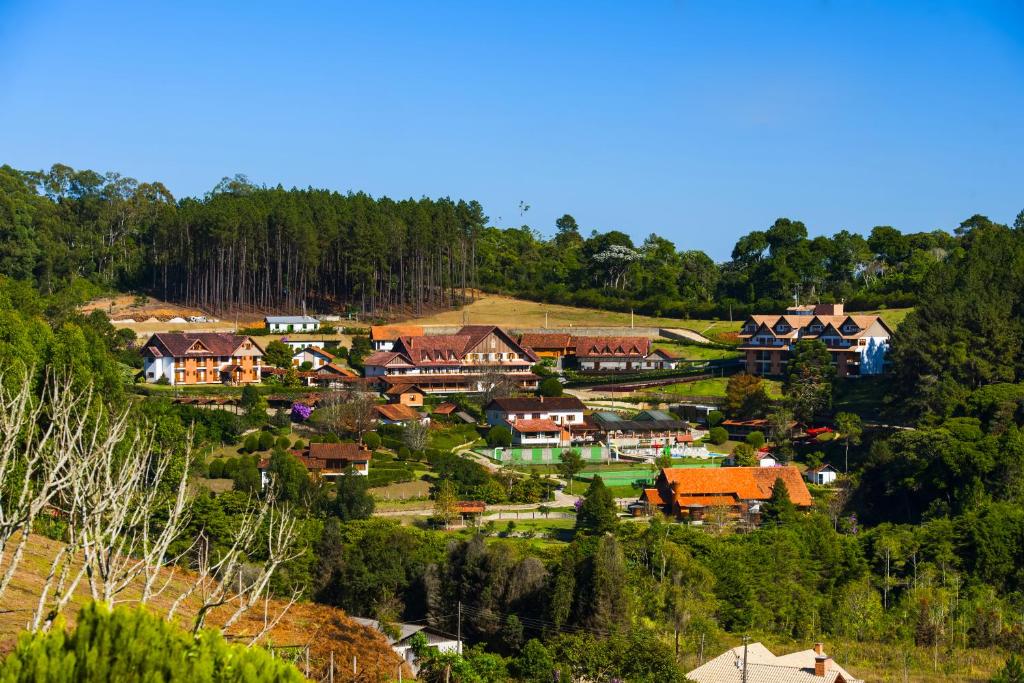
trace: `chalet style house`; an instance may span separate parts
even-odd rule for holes
[[[651,370],[675,369],[680,361],[672,354],[662,349],[652,349],[651,339],[644,337],[588,337],[574,337],[575,345],[573,355],[581,371],[598,373],[619,372],[639,372]]]
[[[390,351],[378,351],[364,359],[365,375],[369,378],[379,378],[387,385],[414,384],[426,393],[459,393],[483,391],[487,383],[500,376],[518,390],[535,390],[540,378],[530,370],[538,358],[532,351],[524,348],[510,335],[496,326],[470,325],[463,327],[454,334],[417,336],[399,336]]]
[[[790,499],[798,509],[808,510],[814,503],[799,470],[792,466],[775,467],[667,468],[661,470],[653,488],[644,489],[639,500],[652,510],[658,509],[667,514],[698,523],[702,521],[708,508],[725,508],[732,518],[746,518],[756,522],[759,518],[760,505],[770,499],[777,478],[785,482]]]
[[[845,315],[843,304],[820,304],[815,306],[793,306],[784,315],[753,315],[747,318],[738,334],[743,344],[738,348],[745,353],[746,372],[753,375],[783,375],[795,342],[806,339],[820,339],[828,348],[838,377],[877,375],[884,371],[892,331],[878,315]]]
[[[172,332],[153,334],[143,347],[141,352],[144,360],[143,373],[146,382],[155,383],[163,380],[173,385],[190,385],[223,383],[234,384],[259,383],[261,378],[263,350],[252,338],[228,333],[201,333]]]

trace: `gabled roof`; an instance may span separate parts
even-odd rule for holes
[[[337,357],[333,354],[320,347],[311,345],[294,352],[293,357],[301,355],[308,352],[309,353],[320,356],[329,360],[333,360]]]
[[[662,469],[660,476],[665,478],[677,497],[732,495],[739,500],[768,500],[771,496],[776,479],[782,479],[786,484],[791,502],[802,507],[810,507],[813,503],[811,496],[798,469],[792,466],[763,468],[759,467],[685,468]]]
[[[348,367],[338,365],[332,362],[326,364],[317,370],[320,374],[336,374],[340,376],[355,378],[360,376],[354,370]]]
[[[552,420],[548,419],[520,419],[510,423],[512,432],[529,433],[559,432],[563,429]]]
[[[406,393],[415,393],[424,394],[423,390],[417,385],[413,383],[402,383],[398,384],[395,384],[385,390],[384,394],[391,396],[399,396]]]
[[[815,651],[811,649],[780,656],[776,656],[760,642],[747,644],[746,653],[746,683],[863,683],[836,663],[830,660],[824,677],[815,676]],[[744,679],[743,663],[744,657],[744,646],[737,646],[714,658],[686,674],[687,680],[697,683],[741,683]]]
[[[407,405],[397,404],[376,405],[375,408],[380,417],[394,422],[415,421],[422,419],[420,413]]]
[[[576,337],[576,357],[590,357],[594,356],[607,357],[643,357],[648,355],[652,341],[648,337],[622,336],[620,337]]]
[[[652,505],[663,505],[665,504],[657,488],[645,488],[640,496],[640,500],[644,501]]]
[[[471,325],[462,327],[456,334],[440,335],[402,336],[398,338],[391,352],[377,352],[363,362],[372,365],[383,365],[399,361],[417,366],[448,365],[463,362],[466,354],[473,352],[489,335],[493,334],[503,339],[512,350],[523,355],[530,361],[536,361],[537,357],[531,350],[523,348],[502,329],[495,326]],[[389,353],[396,355],[392,356],[383,355]]]
[[[492,399],[485,407],[485,411],[520,412],[544,412],[581,411],[585,410],[585,406],[581,400],[574,396],[563,396],[559,397],[513,397]]]
[[[371,459],[371,452],[359,443],[331,443],[315,442],[309,444],[308,449],[309,457],[326,461],[332,460],[365,461]]]
[[[249,337],[226,333],[209,333],[168,332],[153,334],[143,347],[143,355],[154,357],[170,356],[177,358],[183,357],[230,356],[246,341],[252,342],[255,350],[262,354],[262,348]]]
[[[454,403],[446,402],[438,405],[431,411],[434,413],[440,415],[450,415],[454,413],[458,410],[458,406]]]

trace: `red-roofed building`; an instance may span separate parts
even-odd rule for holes
[[[694,521],[700,521],[708,507],[726,507],[731,516],[738,517],[757,512],[761,503],[770,499],[776,480],[780,479],[785,482],[791,501],[800,509],[808,509],[813,505],[813,501],[799,470],[791,466],[776,467],[667,468],[661,470],[655,484],[656,495],[648,490],[644,490],[640,500],[651,505],[658,505],[663,512]]]
[[[377,352],[364,359],[366,377],[380,377],[389,385],[404,383],[414,383],[426,393],[482,392],[491,375],[502,374],[519,390],[532,390],[537,388],[539,377],[531,372],[531,366],[539,360],[534,352],[525,348],[500,328],[494,326],[467,325],[454,334],[438,335],[400,336],[390,350]]]
[[[356,443],[311,443],[305,450],[291,452],[307,470],[311,477],[333,480],[351,470],[360,475],[368,475],[369,465],[372,454],[366,447]],[[269,458],[264,458],[258,465],[261,475],[261,482],[264,487],[270,479]]]
[[[375,406],[379,421],[383,424],[398,424],[403,425],[412,422],[429,422],[429,417],[426,417],[411,407],[398,403],[379,405]]]
[[[571,435],[568,425],[560,425],[550,419],[519,419],[508,423],[512,436],[512,445],[519,447],[554,447],[571,444]]]
[[[520,338],[520,345],[534,351],[539,358],[559,359],[574,353],[575,347],[575,339],[568,333],[525,333]]]
[[[173,385],[187,385],[224,383],[233,384],[257,383],[261,381],[263,349],[250,337],[224,333],[203,333],[169,332],[153,334],[143,346],[141,352],[144,360],[143,373],[146,381],[152,383],[164,380]]]
[[[574,355],[580,370],[584,372],[604,373],[611,372],[640,372],[644,371],[676,368],[680,361],[674,354],[663,349],[652,349],[652,340],[646,337],[575,337]]]

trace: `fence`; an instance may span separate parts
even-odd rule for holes
[[[561,463],[561,454],[565,449],[561,447],[553,448],[503,448],[499,447],[492,450],[485,449],[478,452],[489,458],[502,463],[509,463],[519,465],[548,465]],[[585,462],[609,462],[612,458],[612,454],[609,448],[605,446],[583,446],[570,449],[578,451]]]

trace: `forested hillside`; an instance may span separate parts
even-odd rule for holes
[[[639,245],[621,230],[585,230],[568,214],[558,220],[549,239],[532,227],[490,228],[482,206],[473,200],[373,198],[363,193],[342,194],[328,190],[254,186],[243,177],[226,178],[202,198],[174,198],[163,184],[55,165],[48,171],[21,171],[0,167],[0,272],[17,279],[32,279],[43,292],[56,292],[79,277],[106,288],[147,292],[161,298],[218,312],[237,307],[267,310],[298,310],[304,301],[313,311],[412,312],[456,306],[465,301],[471,287],[538,300],[675,317],[738,316],[754,310],[778,310],[797,297],[804,301],[846,299],[848,310],[911,306],[919,300],[929,269],[958,250],[963,234],[990,221],[974,215],[952,230],[905,234],[887,225],[873,228],[868,237],[844,230],[811,239],[803,222],[782,218],[737,240],[729,261],[716,263],[696,245],[677,245],[653,232]]]

